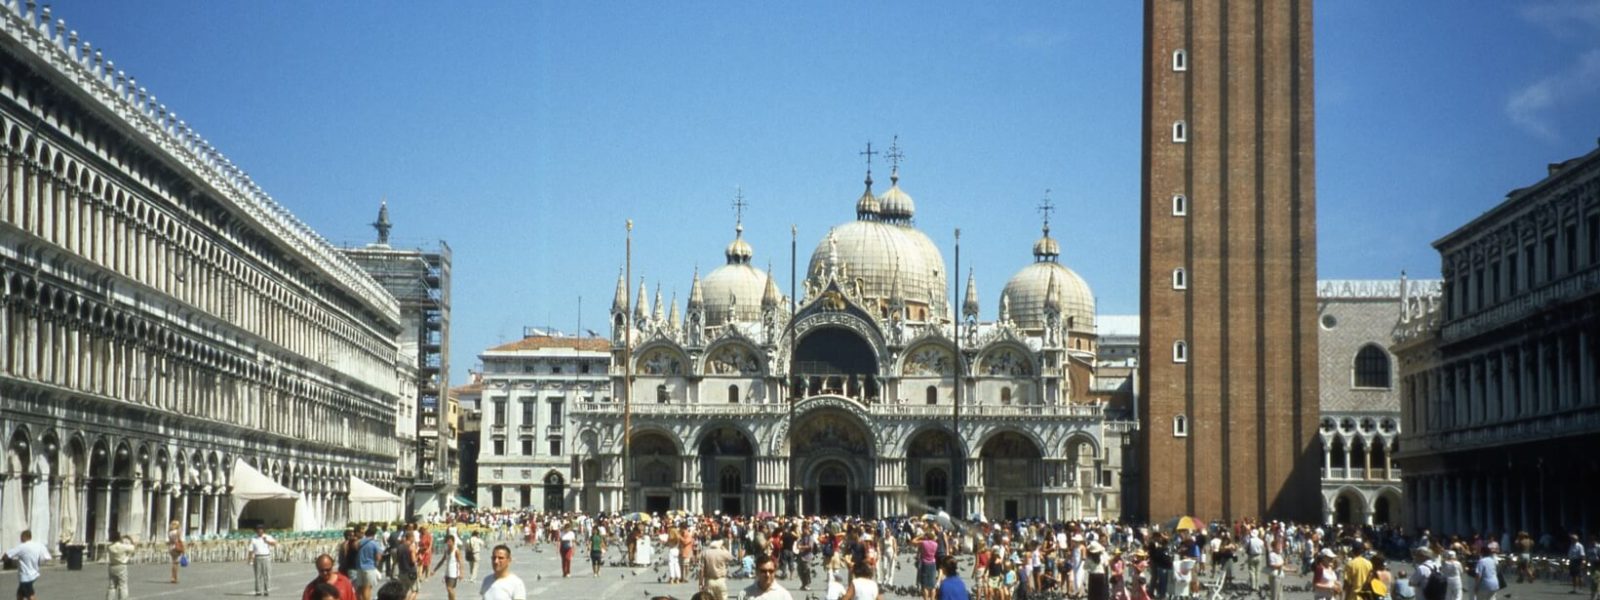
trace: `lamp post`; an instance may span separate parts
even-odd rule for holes
[[[965,475],[964,463],[966,458],[959,452],[960,446],[960,412],[964,383],[965,363],[961,348],[961,320],[954,308],[961,305],[960,294],[958,290],[954,294],[955,301],[951,302],[955,352],[954,377],[955,385],[952,422],[954,439],[949,453],[952,457],[952,466],[954,489],[952,510],[956,510],[956,516],[960,518],[963,514]],[[955,272],[957,276],[952,279],[952,289],[960,290],[960,238],[961,232],[958,227],[954,230],[955,246]]]
[[[633,326],[632,319],[633,310],[631,289],[626,300],[626,309],[624,318],[625,332],[625,344],[623,350],[623,398],[622,463],[620,467],[622,482],[622,495],[621,508],[623,513],[631,512],[631,491],[628,486],[630,470],[631,420],[631,390],[632,380],[631,357],[631,346]],[[625,262],[625,286],[631,284],[631,256],[631,232],[634,224],[629,218],[626,222]]]
[[[793,392],[792,380],[794,376],[796,339],[794,333],[795,322],[798,300],[794,297],[797,292],[796,281],[796,265],[797,225],[791,223],[791,296],[790,300],[791,316],[785,329],[788,342],[788,374],[782,385],[787,389],[789,401],[787,429],[789,437],[789,450],[788,465],[789,469],[788,498],[788,513],[792,517],[800,514],[797,489],[797,458],[794,451],[794,420],[797,397]]]

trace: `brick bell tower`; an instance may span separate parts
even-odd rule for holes
[[[1320,517],[1319,454],[1311,451],[1318,418],[1312,0],[1145,0],[1143,86],[1140,415],[1139,462],[1144,482],[1137,513],[1156,523],[1182,513],[1209,520],[1260,517],[1312,521]]]

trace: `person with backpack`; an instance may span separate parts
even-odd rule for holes
[[[1445,600],[1448,589],[1447,580],[1441,570],[1441,565],[1430,548],[1425,545],[1413,549],[1413,558],[1415,567],[1409,578],[1409,585],[1413,590],[1417,590],[1423,600]]]

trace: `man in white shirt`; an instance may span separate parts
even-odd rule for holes
[[[502,544],[496,546],[492,552],[492,559],[493,577],[485,578],[480,589],[480,595],[483,600],[527,600],[527,594],[524,582],[517,575],[510,573],[511,554],[508,546]]]
[[[53,559],[43,544],[32,540],[31,530],[24,530],[20,535],[20,544],[6,552],[7,557],[17,562],[19,575],[19,583],[16,596],[19,600],[36,600],[36,595],[33,584],[40,576],[39,563]]]
[[[264,526],[258,525],[254,528],[257,535],[249,540],[247,552],[247,563],[253,565],[254,579],[254,596],[269,596],[270,589],[271,565],[273,561],[273,550],[277,544],[275,538],[265,533]]]
[[[1259,529],[1250,532],[1245,542],[1246,566],[1248,583],[1252,591],[1260,591],[1260,575],[1262,571],[1265,545],[1260,535]]]
[[[757,556],[755,560],[755,582],[744,591],[743,596],[746,600],[793,600],[792,595],[776,581],[777,563],[771,555],[763,554]]]

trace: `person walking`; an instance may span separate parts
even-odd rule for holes
[[[1498,590],[1502,587],[1499,578],[1499,572],[1498,561],[1491,549],[1486,546],[1480,553],[1480,556],[1472,572],[1475,582],[1473,588],[1473,600],[1495,600]]]
[[[322,554],[313,561],[318,574],[306,586],[302,595],[302,600],[320,600],[319,587],[324,586],[333,588],[338,593],[337,600],[358,600],[356,589],[349,578],[337,570],[334,558],[328,554]]]
[[[604,528],[597,526],[591,532],[589,539],[589,545],[590,555],[593,577],[599,576],[603,560],[605,538],[604,537]]]
[[[412,536],[407,535],[402,537],[394,553],[394,573],[395,581],[402,583],[409,591],[414,592],[416,588],[418,579],[417,554],[413,545]],[[388,588],[390,584],[386,584],[379,590],[381,595],[382,590]]]
[[[39,566],[41,562],[47,562],[51,560],[51,556],[43,544],[33,540],[31,530],[23,530],[20,535],[20,543],[6,552],[6,557],[16,562],[18,566],[18,586],[16,596],[18,600],[36,600],[35,583],[40,577]]]
[[[1351,546],[1348,552],[1349,557],[1345,564],[1342,590],[1344,600],[1362,600],[1362,593],[1367,590],[1373,567],[1370,561],[1363,556],[1363,545],[1356,544]]]
[[[377,528],[369,525],[364,538],[360,540],[356,546],[355,569],[357,576],[353,580],[360,600],[370,600],[378,586],[379,574],[379,563],[382,552],[382,547],[378,541]]]
[[[1585,549],[1578,534],[1571,534],[1567,557],[1571,584],[1570,594],[1577,594],[1583,582],[1586,558]]]
[[[728,566],[733,560],[732,554],[723,548],[723,539],[713,539],[701,554],[701,561],[699,589],[703,592],[709,593],[712,600],[726,600]]]
[[[468,581],[477,581],[477,572],[478,558],[482,553],[484,549],[484,543],[481,537],[475,531],[468,534],[464,547],[464,554],[467,566]]]
[[[136,549],[131,536],[123,535],[118,541],[108,546],[107,550],[108,554],[109,574],[110,584],[106,595],[107,600],[127,600],[130,594],[128,583],[128,565]]]
[[[268,596],[270,592],[271,565],[273,561],[273,551],[277,544],[276,538],[266,534],[263,526],[257,525],[255,529],[256,535],[250,539],[247,545],[247,563],[253,567],[254,579],[254,591],[252,595],[259,596]]]
[[[558,549],[560,557],[563,578],[569,578],[571,569],[572,558],[575,552],[576,534],[574,526],[569,524],[561,534]]]
[[[482,600],[527,600],[527,592],[524,582],[516,575],[510,572],[511,558],[511,551],[508,546],[501,544],[494,547],[491,557],[493,577],[486,577],[480,588],[480,596]]]
[[[186,546],[179,520],[171,520],[169,526],[167,542],[171,566],[171,584],[179,584],[179,572],[181,560],[186,551]]]
[[[456,585],[461,576],[461,567],[462,559],[456,536],[445,536],[440,559],[437,564],[433,566],[432,571],[436,573],[442,573],[444,577],[444,583],[447,593],[448,600],[456,600]]]
[[[1463,575],[1465,571],[1462,564],[1458,559],[1457,550],[1445,550],[1440,570],[1447,582],[1445,600],[1462,600],[1463,592]]]

